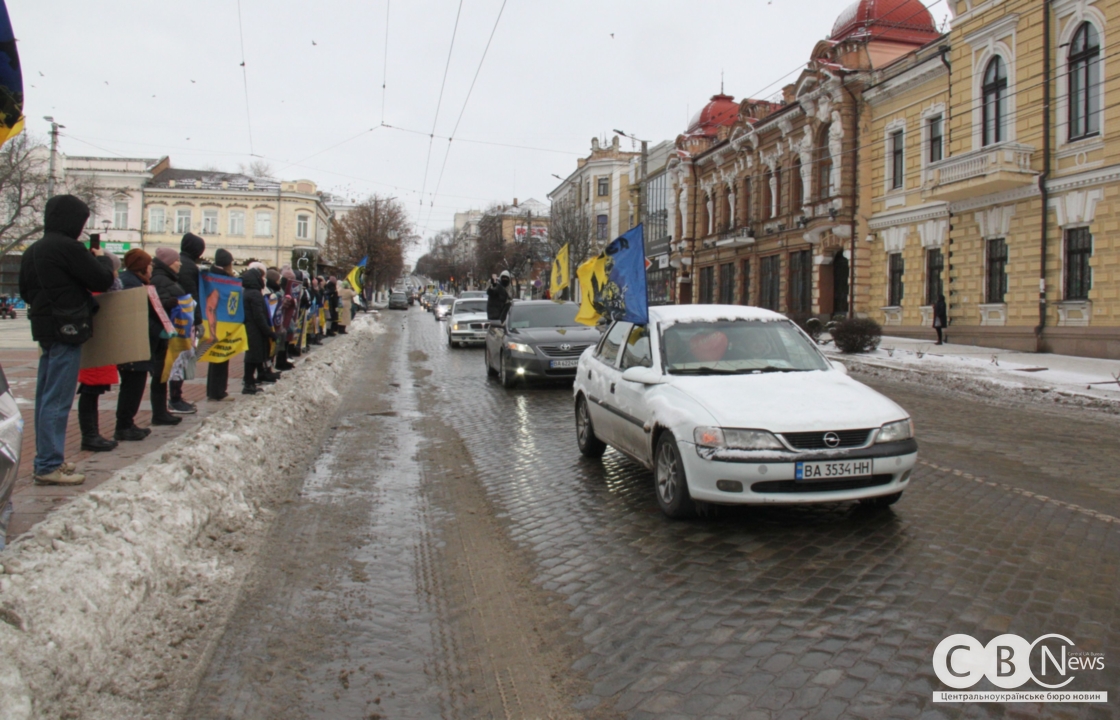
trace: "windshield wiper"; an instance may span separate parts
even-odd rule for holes
[[[744,370],[745,373],[760,373],[783,372],[801,372],[806,370],[796,368],[771,366],[773,365],[768,365],[761,368],[755,368]]]
[[[691,375],[729,375],[740,374],[739,370],[713,368],[711,367],[701,367],[697,368],[691,368],[669,369],[670,374]]]

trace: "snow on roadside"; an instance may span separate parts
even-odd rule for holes
[[[370,337],[385,330],[369,316],[354,319],[350,333],[317,350],[276,385],[254,397],[241,397],[229,410],[204,420],[199,426],[118,473],[96,489],[57,510],[0,556],[0,718],[105,718],[159,716],[154,701],[169,695],[189,693],[189,679],[202,670],[213,633],[221,630],[275,513],[266,506],[287,497],[291,486],[286,473],[301,468],[320,441],[321,429],[337,408],[355,358]]]

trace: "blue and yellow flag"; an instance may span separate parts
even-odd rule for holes
[[[643,225],[639,224],[607,246],[599,256],[581,265],[577,272],[580,284],[581,306],[575,321],[588,325],[595,325],[601,317],[640,324],[648,324],[648,306]]]
[[[167,382],[170,378],[176,362],[184,352],[193,351],[194,347],[193,336],[194,316],[196,304],[192,296],[188,294],[179,297],[178,303],[168,314],[175,333],[169,339],[166,358],[162,372],[161,382]],[[175,379],[184,379],[182,375],[183,370],[181,366]],[[194,358],[193,353],[187,357]],[[191,358],[192,370],[194,360]],[[186,378],[192,378],[193,374]]]
[[[15,37],[4,0],[0,0],[0,145],[23,130],[24,119],[22,114],[24,99],[22,78]]]
[[[552,264],[550,283],[550,294],[553,300],[559,301],[561,292],[570,286],[569,246],[570,245],[566,244],[558,250]]]
[[[350,286],[356,293],[361,294],[363,289],[362,280],[363,272],[368,260],[368,256],[362,259],[359,264],[352,269],[346,279]]]
[[[199,359],[217,363],[225,362],[247,349],[247,337],[244,326],[243,289],[240,279],[223,275],[201,272],[200,277],[200,297],[203,303],[203,340],[213,343]]]

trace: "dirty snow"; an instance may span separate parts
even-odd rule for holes
[[[0,717],[15,720],[25,718],[106,718],[171,716],[188,698],[194,677],[205,667],[210,645],[223,626],[276,510],[269,508],[291,496],[291,476],[299,476],[339,403],[350,366],[363,344],[385,328],[368,316],[355,319],[349,334],[314,352],[278,384],[253,397],[242,397],[227,411],[204,420],[200,426],[125,469],[94,490],[59,509],[0,556]]]

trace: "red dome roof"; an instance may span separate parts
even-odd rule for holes
[[[734,101],[733,96],[722,94],[713,95],[710,102],[693,117],[685,134],[694,135],[715,136],[721,127],[731,126],[737,120],[739,112],[739,104]]]
[[[934,39],[940,35],[931,15],[921,0],[858,0],[843,11],[835,22],[831,36],[832,41],[839,41],[854,37],[858,39],[878,39],[923,44]]]

